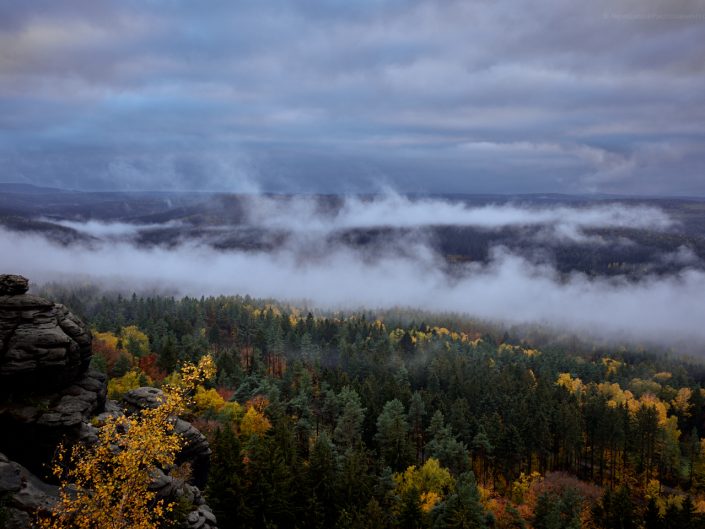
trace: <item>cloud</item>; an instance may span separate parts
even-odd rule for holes
[[[617,228],[651,229],[661,231],[674,227],[677,223],[660,209],[641,205],[631,206],[619,203],[593,204],[581,207],[524,205],[514,203],[474,206],[461,201],[451,201],[432,198],[412,199],[387,190],[385,194],[367,198],[346,197],[339,208],[334,209],[310,197],[298,196],[277,199],[265,196],[257,196],[246,202],[247,222],[253,226],[304,233],[309,232],[329,233],[342,230],[382,227],[399,228],[419,228],[425,226],[466,226],[490,230],[508,227],[534,226],[547,228],[548,232],[561,239],[582,239],[584,230],[612,227]]]
[[[0,230],[0,250],[3,272],[22,273],[36,282],[88,277],[104,285],[139,290],[162,288],[188,295],[237,294],[306,302],[322,308],[338,309],[408,307],[447,312],[452,311],[507,324],[539,324],[603,339],[623,339],[664,344],[705,342],[701,317],[705,312],[705,298],[693,294],[705,290],[705,271],[695,268],[694,254],[685,248],[663,259],[686,263],[680,272],[667,275],[645,275],[636,280],[623,277],[593,277],[578,273],[560,274],[549,264],[521,256],[501,247],[494,247],[487,262],[460,265],[450,274],[446,264],[416,229],[420,224],[453,221],[491,229],[522,224],[553,225],[558,231],[571,227],[578,230],[601,226],[628,226],[664,229],[671,225],[670,219],[658,210],[617,205],[549,209],[514,206],[467,207],[456,203],[426,200],[412,201],[397,196],[375,201],[350,200],[340,206],[338,215],[314,209],[315,200],[284,202],[261,198],[260,228],[266,231],[282,228],[285,217],[290,216],[289,228],[296,236],[270,250],[218,250],[198,238],[171,247],[138,245],[112,236],[130,232],[134,226],[89,223],[72,226],[104,239],[99,243],[62,245],[43,237]],[[371,254],[327,237],[335,230],[373,226],[412,227],[406,236]],[[243,228],[219,226],[221,230]]]
[[[0,7],[0,158],[5,178],[88,189],[225,189],[239,190],[243,179],[267,191],[337,192],[342,189],[369,190],[380,174],[402,191],[483,192],[587,192],[704,194],[705,64],[699,45],[705,38],[704,9],[701,2],[618,0],[577,4],[538,0],[528,10],[511,2],[427,2],[392,0],[383,2],[281,1],[271,2],[210,2],[207,10],[190,2],[10,2]],[[217,176],[221,164],[238,178]]]
[[[68,228],[92,237],[105,239],[114,238],[125,238],[133,236],[144,230],[168,228],[177,228],[183,225],[177,221],[158,224],[138,224],[119,222],[104,222],[92,220],[86,221],[79,221],[47,219],[40,220]]]

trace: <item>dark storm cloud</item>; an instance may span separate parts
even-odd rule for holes
[[[549,0],[525,4],[505,2],[297,1],[199,3],[171,1],[75,2],[4,2],[0,8],[0,179],[92,188],[170,188],[302,191],[372,190],[380,182],[407,191],[579,191],[705,194],[705,54],[705,1],[600,1],[576,5]]]

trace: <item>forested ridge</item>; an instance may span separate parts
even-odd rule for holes
[[[216,383],[196,395],[197,414],[191,419],[210,437],[213,452],[208,497],[222,527],[394,527],[535,527],[702,527],[705,502],[705,392],[700,361],[616,347],[575,351],[556,346],[543,347],[463,319],[392,311],[340,315],[303,310],[273,302],[239,297],[182,298],[108,294],[92,287],[52,287],[49,294],[82,315],[94,330],[94,365],[110,375],[109,391],[114,397],[141,384],[161,385],[180,364],[211,353],[217,365]]]

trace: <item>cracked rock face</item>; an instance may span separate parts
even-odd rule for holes
[[[83,322],[63,306],[34,295],[27,294],[28,280],[22,276],[10,275],[0,275],[0,393],[31,392],[39,387],[43,390],[61,387],[70,383],[87,370],[91,356],[91,334]]]

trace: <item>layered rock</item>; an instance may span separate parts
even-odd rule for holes
[[[27,393],[38,387],[44,391],[62,387],[70,383],[87,370],[91,356],[91,333],[82,321],[63,306],[37,296],[27,294],[28,280],[22,276],[10,275],[0,275],[0,391],[6,396],[14,392]]]

